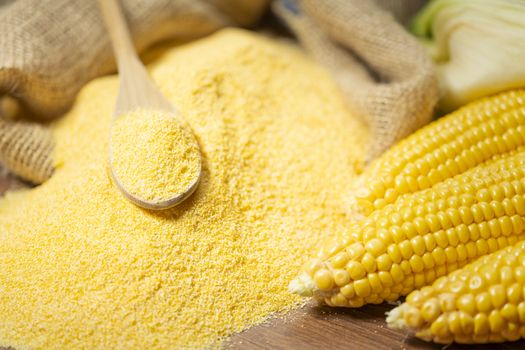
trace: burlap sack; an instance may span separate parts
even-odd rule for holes
[[[353,110],[366,118],[371,128],[372,135],[367,161],[371,161],[397,141],[430,121],[438,96],[437,83],[431,61],[422,47],[395,19],[394,14],[403,23],[423,4],[421,0],[339,0],[322,1],[314,0],[282,0],[274,3],[274,9],[289,25],[304,46],[320,62],[329,68]]]
[[[14,1],[0,1],[0,96],[8,94],[19,100],[32,115],[46,119],[59,115],[70,107],[79,89],[89,80],[114,70],[115,66],[109,41],[96,2],[92,0],[18,0]],[[265,10],[268,0],[121,0],[138,50],[142,50],[151,44],[167,38],[191,39],[201,37],[226,26],[251,26]],[[0,161],[14,172],[35,183],[40,183],[49,178],[53,170],[51,151],[53,147],[52,138],[47,128],[34,123],[9,120],[0,108]]]
[[[373,133],[368,160],[372,159],[402,137],[429,121],[437,96],[436,84],[431,63],[418,43],[399,25],[389,13],[383,11],[370,0],[299,0],[295,10],[293,0],[287,0],[288,7],[277,1],[274,8],[289,24],[305,47],[322,63],[332,70],[352,108],[367,118]],[[59,115],[69,108],[80,88],[90,79],[107,73],[115,69],[109,42],[95,0],[4,0],[0,5],[0,93],[14,96],[33,115],[46,119]],[[155,42],[170,37],[185,39],[197,38],[229,25],[250,26],[260,17],[268,0],[122,0],[136,46],[140,51]],[[0,106],[0,161],[21,176],[35,183],[44,182],[53,172],[53,161],[51,155],[53,140],[48,129],[38,124],[8,119]],[[381,0],[395,15],[406,18],[416,9],[415,0]]]

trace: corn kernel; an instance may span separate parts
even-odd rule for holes
[[[330,290],[334,285],[334,281],[332,275],[330,271],[326,269],[320,269],[314,274],[314,278],[313,279],[316,284],[320,290]]]
[[[496,334],[501,332],[505,326],[505,321],[498,310],[492,310],[489,315],[489,322],[490,330],[492,334]]]
[[[432,322],[433,321],[437,318],[441,311],[440,307],[439,302],[436,298],[432,298],[423,303],[422,308],[421,314],[424,320],[428,322]]]
[[[487,312],[491,310],[492,308],[492,304],[490,295],[486,292],[485,292],[478,294],[475,298],[476,302],[476,306],[479,312]]]
[[[377,269],[380,271],[389,271],[392,265],[392,260],[389,256],[388,254],[383,254],[376,259],[377,265]]]
[[[356,242],[349,246],[346,250],[351,259],[357,259],[361,257],[365,252],[365,249],[362,243],[358,242]]]
[[[340,252],[331,259],[332,266],[335,268],[340,268],[345,266],[346,264],[350,259],[350,257],[348,253],[344,252]]]
[[[464,294],[457,299],[457,308],[462,311],[471,315],[474,315],[476,311],[476,306],[475,299],[473,294]]]
[[[350,261],[347,265],[347,270],[352,280],[357,280],[362,278],[366,275],[366,271],[362,264],[356,261]]]
[[[355,292],[358,297],[364,298],[370,295],[371,293],[371,287],[369,282],[368,279],[364,278],[356,281],[354,281],[354,288]]]
[[[418,328],[422,326],[424,322],[423,318],[421,314],[417,308],[413,307],[409,307],[405,312],[404,315],[404,319],[406,323],[409,327]]]
[[[393,244],[387,248],[388,255],[393,262],[398,264],[402,261],[403,257],[402,258],[401,252],[398,246],[399,245]]]
[[[519,321],[519,317],[517,308],[515,304],[510,303],[506,303],[501,309],[501,316],[505,319],[510,322],[517,322]]]
[[[488,317],[485,313],[479,313],[474,316],[474,334],[481,335],[485,335],[489,333],[490,331],[490,325]]]
[[[507,286],[513,283],[514,281],[514,274],[512,268],[509,266],[502,266],[499,271],[500,275],[500,280],[503,286]]]
[[[376,257],[377,257],[386,252],[386,247],[384,243],[380,240],[376,238],[370,240],[366,243],[365,248],[369,253]]]
[[[376,260],[373,255],[367,252],[364,255],[362,258],[361,263],[364,268],[365,268],[366,272],[371,273],[377,270],[377,265]]]
[[[404,280],[405,275],[403,271],[400,266],[401,265],[395,264],[393,264],[391,269],[390,272],[391,275],[394,281],[394,282],[399,283]]]
[[[394,281],[390,272],[388,271],[382,271],[378,272],[378,275],[382,285],[386,287],[391,287],[394,283]]]
[[[457,252],[455,248],[450,246],[445,249],[446,263],[449,264],[455,263],[457,260]]]
[[[522,301],[522,286],[518,283],[514,283],[506,288],[507,295],[507,299],[510,303],[517,304],[521,301]]]
[[[435,232],[441,228],[441,225],[438,217],[434,214],[429,214],[425,216],[425,220],[430,229],[430,232]]]
[[[410,243],[411,242],[407,240],[400,243],[399,243],[398,247],[402,256],[404,259],[408,259],[412,256],[413,252],[412,247]]]
[[[346,270],[340,269],[338,269],[334,271],[333,275],[334,281],[336,285],[341,287],[349,283],[351,279],[350,275]]]
[[[349,283],[344,286],[340,288],[340,292],[348,299],[352,299],[355,295],[355,291],[353,285],[353,283]]]
[[[378,294],[383,290],[383,286],[382,285],[379,277],[377,273],[372,273],[368,275],[368,280],[371,287],[373,293]]]
[[[410,265],[413,272],[417,273],[423,271],[424,269],[424,263],[421,257],[417,255],[413,255],[409,260]]]
[[[434,321],[431,326],[431,332],[437,336],[438,337],[446,337],[450,336],[449,330],[448,327],[447,317],[443,314],[442,314],[435,320]]]
[[[517,214],[521,216],[525,215],[525,199],[520,195],[515,195],[511,200],[515,210]]]

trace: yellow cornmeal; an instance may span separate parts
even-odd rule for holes
[[[154,111],[137,110],[118,117],[111,129],[111,144],[112,158],[111,165],[115,176],[126,191],[138,198],[152,202],[163,201],[183,194],[198,180],[201,166],[199,147],[190,129],[176,117],[162,112]]]
[[[329,75],[294,48],[239,30],[228,29],[200,41],[161,53],[149,70],[163,93],[185,116],[198,140],[203,158],[201,182],[193,197],[171,210],[156,212],[140,209],[125,199],[112,184],[107,172],[108,136],[118,79],[113,76],[95,80],[82,90],[73,109],[54,127],[59,165],[52,179],[35,189],[12,193],[0,202],[0,345],[24,349],[165,349],[214,347],[231,334],[263,321],[272,313],[289,309],[302,300],[287,292],[287,285],[318,244],[347,227],[343,196],[355,177],[356,167],[363,153],[367,132],[361,123],[349,113]]]

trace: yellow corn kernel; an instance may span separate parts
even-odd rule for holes
[[[350,259],[350,255],[346,252],[340,252],[331,259],[331,262],[334,268],[341,268],[345,266],[346,264]]]
[[[348,299],[352,299],[355,295],[355,291],[353,285],[353,283],[349,283],[344,286],[340,288],[340,292]]]
[[[475,299],[474,295],[469,293],[470,294],[465,294],[460,296],[457,300],[457,308],[462,311],[471,315],[474,315],[477,310],[476,305]]]
[[[362,266],[363,266],[367,273],[371,273],[375,271],[376,271],[377,265],[376,260],[373,255],[367,252],[367,253],[364,254],[361,261]]]
[[[439,315],[441,312],[439,301],[435,297],[424,302],[421,309],[421,314],[423,318],[426,322],[431,322],[435,320]]]
[[[457,260],[457,252],[455,248],[456,247],[450,246],[445,249],[446,263],[449,265],[456,262]]]
[[[428,283],[426,279],[425,274],[424,272],[416,272],[414,276],[414,287],[416,288],[420,288],[424,286],[424,285]],[[407,294],[411,292],[413,290],[410,290]]]
[[[399,264],[393,264],[390,271],[391,276],[395,283],[399,283],[402,282],[405,276],[405,275]]]
[[[445,314],[441,314],[432,324],[431,326],[431,330],[432,334],[435,334],[435,336],[440,337],[446,337],[450,336],[450,334],[448,326],[448,322],[447,318]]]
[[[405,313],[404,317],[406,324],[410,327],[414,328],[418,328],[422,326],[424,322],[424,320],[420,312],[417,308],[413,307],[406,310]]]
[[[425,243],[423,238],[420,236],[416,236],[410,240],[410,242],[413,252],[417,255],[421,256],[425,253],[426,249]]]
[[[384,253],[386,251],[386,247],[382,240],[378,239],[379,238],[375,238],[370,240],[365,244],[365,249],[371,254],[375,257],[377,257]]]
[[[444,265],[446,262],[446,255],[444,250],[440,247],[436,247],[431,253],[436,265]]]
[[[458,335],[462,335],[463,333],[463,329],[462,327],[460,318],[458,313],[456,312],[451,312],[448,316],[448,325],[451,333],[457,336]],[[411,327],[408,323],[406,324],[410,327]]]
[[[347,265],[347,270],[353,280],[357,280],[362,278],[366,275],[366,271],[362,264],[360,262],[354,261],[350,261]]]
[[[501,309],[501,316],[506,320],[510,322],[517,322],[519,321],[519,317],[517,308],[515,304],[510,303],[506,303]]]
[[[373,293],[378,294],[382,292],[383,288],[381,281],[377,273],[372,273],[368,275],[368,281],[369,283]]]
[[[377,267],[377,269],[380,271],[389,271],[393,263],[392,259],[390,258],[388,254],[384,254],[380,256],[376,259]]]
[[[490,329],[491,333],[500,333],[503,329],[505,326],[505,321],[498,310],[492,310],[489,315],[489,321]]]
[[[358,259],[365,253],[365,249],[362,243],[358,242],[356,242],[352,244],[346,250],[350,257],[350,259]]]
[[[426,253],[422,256],[422,260],[424,265],[425,270],[429,271],[431,269],[435,266],[435,262],[431,254],[432,253]]]
[[[521,302],[517,305],[517,309],[520,323],[525,323],[525,302]]]
[[[522,289],[523,289],[520,283],[514,283],[506,288],[507,296],[507,298],[509,302],[517,305],[518,303],[522,301]]]
[[[382,285],[388,288],[389,287],[390,287],[394,284],[394,280],[391,273],[387,271],[380,271],[378,274],[378,276],[380,280]]]
[[[339,294],[332,296],[330,300],[332,305],[335,306],[344,307],[348,305],[348,301],[341,293],[337,293]]]
[[[504,287],[500,284],[496,284],[498,285],[493,285],[489,287],[488,291],[491,298],[492,306],[496,309],[498,309],[503,306],[506,301],[506,293]]]
[[[514,274],[512,268],[509,266],[503,266],[499,271],[500,277],[500,281],[503,286],[511,285],[514,281]],[[505,263],[511,263],[508,265],[513,265],[514,261],[510,259]],[[513,256],[509,256],[509,258],[515,258]]]
[[[473,318],[470,314],[460,311],[459,310],[458,315],[462,331],[462,335],[463,334],[467,335],[472,334],[474,327],[474,322]],[[468,343],[468,341],[460,341],[463,343]],[[468,337],[463,339],[468,339]]]
[[[329,270],[325,269],[320,269],[314,274],[314,278],[313,279],[316,284],[320,290],[329,290],[334,286],[334,282],[332,274]]]
[[[364,298],[370,295],[371,293],[371,287],[369,282],[368,279],[364,278],[356,281],[354,281],[354,288],[356,295],[362,298]]]
[[[344,286],[349,283],[351,279],[350,275],[347,271],[342,269],[339,269],[334,271],[333,276],[334,281],[337,286]]]
[[[440,303],[440,309],[443,311],[453,311],[456,307],[456,297],[454,294],[450,293],[443,293],[438,295],[438,299]]]
[[[474,334],[479,335],[487,335],[490,331],[490,327],[489,320],[487,315],[483,313],[478,313],[474,318]]]

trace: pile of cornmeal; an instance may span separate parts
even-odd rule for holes
[[[290,45],[239,30],[227,29],[200,41],[155,52],[156,59],[149,67],[152,76],[162,91],[187,119],[197,137],[203,158],[201,183],[192,197],[172,210],[155,212],[141,209],[127,201],[113,185],[108,174],[108,135],[118,84],[117,76],[104,77],[89,83],[81,92],[72,110],[54,126],[57,168],[52,178],[37,188],[9,193],[0,203],[0,346],[11,346],[17,349],[111,349],[151,349],[216,347],[228,336],[263,321],[272,313],[288,310],[302,301],[287,292],[287,285],[319,243],[347,228],[349,219],[344,203],[362,156],[368,132],[363,124],[348,111],[334,83],[327,73]]]

